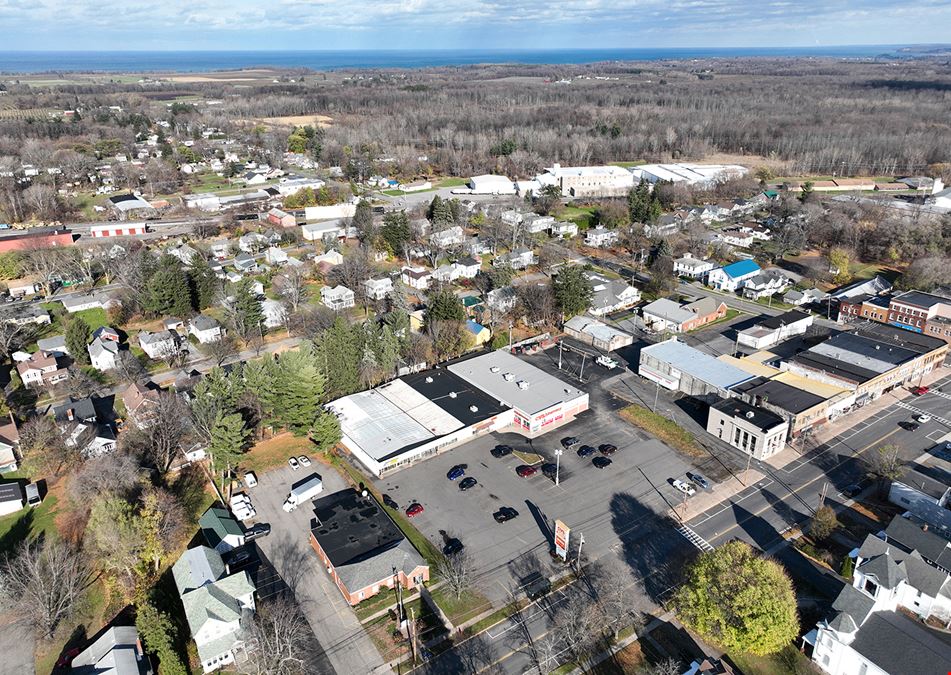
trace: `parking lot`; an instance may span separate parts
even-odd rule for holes
[[[448,538],[460,538],[473,561],[481,590],[494,602],[504,601],[529,573],[540,571],[551,576],[560,566],[548,554],[553,545],[553,521],[560,518],[572,529],[570,547],[574,554],[583,533],[585,559],[595,559],[609,552],[622,553],[631,545],[644,545],[660,528],[675,533],[662,514],[682,503],[683,495],[669,483],[672,478],[682,477],[693,468],[679,454],[619,418],[615,412],[627,403],[610,395],[602,383],[622,372],[595,365],[585,356],[584,385],[590,394],[591,408],[570,423],[531,441],[516,433],[490,435],[377,481],[378,488],[393,498],[403,510],[416,501],[426,509],[412,520],[425,536],[441,548]],[[515,471],[524,462],[514,455],[495,459],[490,452],[499,443],[543,456],[542,463],[555,463],[561,439],[571,436],[588,445],[613,444],[618,448],[609,467],[600,470],[591,463],[600,453],[584,458],[577,456],[578,445],[563,451],[558,484],[541,472],[523,479]],[[581,355],[565,351],[561,357],[563,369],[559,377],[576,383],[581,371]],[[544,370],[557,374],[558,349],[550,349],[546,353],[522,357]],[[458,480],[450,481],[446,474],[456,465],[466,465],[465,475],[477,478],[478,486],[461,492]],[[500,524],[493,519],[493,514],[505,505],[520,512],[516,519]],[[688,541],[671,539],[689,549]],[[640,562],[648,563],[652,557],[646,554]]]

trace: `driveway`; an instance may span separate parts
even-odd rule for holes
[[[0,675],[31,675],[35,672],[33,655],[34,645],[34,639],[31,629],[18,622],[6,624],[0,624],[0,652],[4,655],[0,661]]]
[[[285,513],[281,507],[291,485],[312,472],[318,473],[323,481],[323,495],[346,488],[347,484],[333,469],[315,462],[311,467],[293,471],[287,466],[258,476],[260,485],[249,491],[260,522],[269,522],[272,528],[271,535],[258,540],[259,548],[293,592],[336,673],[342,675],[392,672],[383,662],[377,650],[336,586],[330,579],[309,542],[313,508],[307,503],[291,513]]]

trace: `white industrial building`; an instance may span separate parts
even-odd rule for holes
[[[556,185],[560,188],[563,197],[596,197],[625,196],[634,184],[634,176],[629,170],[616,166],[599,166],[563,167],[559,164],[554,164],[551,168],[547,168],[545,173],[538,175],[535,179],[540,186]]]
[[[371,390],[339,398],[326,406],[340,421],[342,436],[341,444],[374,475],[381,476],[448,450],[481,435],[511,427],[527,436],[536,436],[570,420],[588,407],[588,395],[505,351],[496,351],[456,363],[444,369],[434,369],[406,376]]]
[[[515,194],[516,190],[515,183],[509,178],[505,176],[487,174],[485,175],[475,176],[471,177],[467,185],[469,189],[467,193],[472,194],[507,195]]]
[[[631,169],[632,176],[638,180],[643,179],[651,183],[666,181],[691,185],[709,186],[721,180],[745,175],[749,171],[744,167],[737,165],[714,164],[676,163],[674,164],[647,164],[638,166]]]

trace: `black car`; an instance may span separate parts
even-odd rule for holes
[[[593,446],[587,445],[582,445],[577,451],[577,455],[580,457],[587,457],[593,454],[597,451]]]
[[[476,478],[470,476],[463,479],[459,484],[459,489],[462,491],[466,491],[476,486],[478,483]]]
[[[562,446],[567,449],[579,443],[580,443],[579,438],[573,437],[567,437],[562,439],[561,442]]]
[[[600,469],[606,468],[612,464],[612,460],[606,457],[602,456],[597,456],[592,460],[592,464],[596,467]]]
[[[612,444],[601,444],[598,449],[603,455],[611,455],[617,452],[617,447]]]
[[[229,566],[234,566],[242,564],[246,562],[250,559],[250,552],[243,548],[242,548],[232,551],[227,561]]]
[[[496,522],[501,523],[514,519],[518,516],[518,512],[514,508],[508,507],[502,507],[492,515]]]
[[[443,553],[448,556],[449,555],[453,555],[463,550],[464,546],[460,540],[456,538],[450,538],[446,543],[443,548]]]
[[[399,509],[397,502],[388,494],[383,494],[382,499],[384,505],[392,509],[397,510]]]
[[[898,423],[900,427],[908,431],[915,431],[921,427],[918,423],[910,421],[903,421]]]
[[[508,445],[500,444],[491,450],[491,455],[496,458],[501,458],[509,455],[513,453],[513,448]]]
[[[544,475],[549,478],[554,479],[558,471],[556,464],[552,463],[547,463],[542,465],[541,470]]]
[[[258,523],[249,528],[245,533],[245,541],[252,541],[258,538],[269,535],[272,527],[267,523]]]

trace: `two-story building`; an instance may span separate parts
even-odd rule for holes
[[[322,287],[320,293],[322,303],[329,308],[338,311],[354,307],[355,305],[355,295],[353,291],[341,285],[332,288],[328,286]]]

